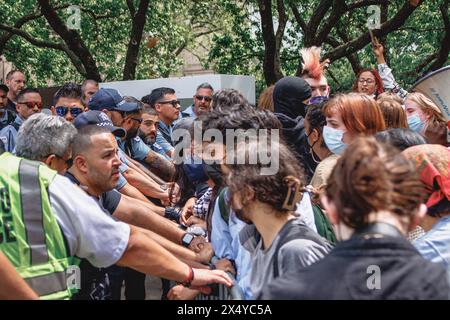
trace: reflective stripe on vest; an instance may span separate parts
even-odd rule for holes
[[[31,265],[41,264],[49,261],[45,239],[45,233],[43,225],[43,216],[41,195],[39,179],[39,163],[22,159],[19,168],[19,175],[21,192],[22,210],[28,243],[30,247],[31,261]]]
[[[71,257],[65,243],[64,238],[51,204],[48,189],[55,176],[56,172],[37,162],[22,159],[7,153],[0,155],[0,250],[7,256],[18,272],[35,292],[43,299],[69,299],[76,290],[72,285],[77,285],[72,274],[68,273],[69,268],[79,264],[78,259]]]
[[[53,273],[46,275],[25,279],[28,285],[40,296],[44,296],[52,294],[58,292],[63,291],[67,289],[66,272],[56,272],[58,273]]]

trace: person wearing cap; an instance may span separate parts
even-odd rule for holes
[[[173,223],[162,217],[170,215],[171,207],[163,208],[155,205],[149,201],[142,201],[138,199],[134,199],[122,193],[122,197],[113,202],[122,203],[118,208],[114,207],[109,210],[111,214],[116,215],[120,220],[120,216],[132,216],[133,221],[139,221],[139,226],[149,229],[170,239],[177,244],[184,244],[187,248],[191,243],[183,243],[182,239],[185,237],[186,233],[177,227]],[[79,116],[75,122],[75,126],[81,131],[85,126],[94,124],[100,127],[106,128],[117,137],[123,137],[125,134],[125,129],[114,126],[105,113],[91,110]],[[84,186],[90,186],[86,181],[94,178],[86,177],[86,173],[77,170],[75,165],[67,174],[79,181],[84,181]],[[191,249],[200,250],[197,246],[199,239],[192,243]],[[76,157],[77,153],[72,156]],[[122,210],[119,208],[127,208]]]
[[[23,122],[35,113],[41,112],[43,106],[42,102],[42,98],[38,90],[33,88],[26,88],[21,91],[17,97],[17,102],[16,107],[17,115],[14,121],[9,125],[4,128],[0,131],[0,138],[3,142],[5,146],[5,150],[9,152],[13,152],[15,147],[17,134],[18,131]]]
[[[52,299],[65,299],[73,297],[74,289],[66,277],[68,268],[77,264],[75,257],[87,259],[95,268],[105,268],[115,264],[130,267],[144,273],[182,282],[187,285],[204,285],[214,282],[232,285],[225,273],[216,270],[210,271],[192,268],[179,260],[155,241],[147,231],[115,220],[105,213],[100,204],[102,191],[101,182],[87,189],[82,182],[79,187],[47,167],[45,163],[18,158],[8,153],[0,155],[0,186],[5,189],[8,199],[9,209],[0,211],[0,219],[11,221],[8,228],[14,228],[14,234],[8,233],[9,241],[1,243],[0,250],[7,255],[15,268],[27,280],[31,287],[41,298]],[[99,176],[109,171],[107,184],[112,187],[116,184],[119,161],[117,157],[117,144],[109,129],[96,126],[92,126],[81,129],[74,142],[74,155],[88,151],[101,153],[97,168],[93,173]],[[46,152],[57,152],[47,143],[37,146],[46,137],[55,133],[73,132],[75,128],[63,118],[38,114],[26,121],[20,131],[18,139],[18,150],[21,155],[28,154],[43,160]],[[74,158],[75,166],[86,169],[85,159],[80,156]],[[89,129],[97,133],[97,140],[88,134]],[[22,141],[29,139],[37,143],[25,145]],[[71,138],[66,138],[64,144],[69,146]],[[27,250],[18,250],[17,242]],[[89,190],[89,197],[83,189]],[[22,205],[16,205],[18,201],[22,201]],[[105,149],[110,153],[104,155]]]
[[[93,95],[89,103],[89,109],[101,111],[108,115],[110,119],[115,126],[124,128],[127,133],[126,137],[116,138],[121,151],[132,159],[142,163],[147,164],[151,167],[155,157],[154,153],[137,135],[142,119],[142,111],[136,102],[128,102],[124,100],[117,90],[111,89],[106,89],[102,88],[97,93]],[[155,192],[160,189],[159,185],[155,182],[147,175],[138,174],[134,171],[132,171],[124,175],[130,183],[134,185],[140,191],[145,195],[151,197],[156,197],[148,192]],[[126,162],[129,167],[133,166],[132,163],[127,161],[125,156],[121,156],[121,160]],[[164,178],[168,178],[171,172],[168,172]],[[132,167],[136,171],[140,172],[141,170]],[[168,200],[168,193],[167,196],[164,200]]]
[[[0,84],[0,130],[2,129],[14,121],[15,116],[13,112],[12,112],[6,108],[8,101],[7,95],[9,90],[9,89],[6,85],[2,84]]]

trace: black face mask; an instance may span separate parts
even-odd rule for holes
[[[208,177],[209,178],[214,182],[216,186],[221,186],[222,184],[222,176],[221,165],[216,163],[212,164],[208,164],[204,163],[203,166],[205,173]]]

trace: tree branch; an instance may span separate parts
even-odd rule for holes
[[[136,13],[136,9],[135,8],[132,0],[127,0],[126,2],[131,16],[132,18],[134,17]]]
[[[389,33],[399,29],[405,22],[408,18],[414,11],[424,0],[420,0],[420,3],[416,6],[411,5],[409,2],[406,2],[400,10],[395,14],[393,18],[382,24],[380,30],[374,30],[374,34],[379,38],[383,37]],[[332,61],[336,60],[362,49],[371,42],[369,31],[365,33],[359,37],[336,48],[324,56],[324,59],[328,58]]]
[[[431,65],[428,69],[427,72],[435,71],[443,66],[447,62],[450,51],[450,23],[448,15],[449,0],[444,0],[440,7],[440,9],[443,19],[444,24],[446,31],[441,43],[437,58]]]
[[[331,7],[333,4],[333,0],[321,0],[319,4],[316,9],[315,9],[307,26],[307,33],[305,36],[305,46],[309,47],[313,44],[315,35],[316,35],[319,26],[327,12]]]
[[[77,70],[82,76],[86,76],[86,71],[85,69],[78,59],[78,57],[65,45],[61,43],[56,43],[39,39],[37,39],[28,33],[20,29],[6,25],[0,24],[0,29],[21,37],[35,46],[43,48],[47,48],[59,50],[65,52]]]
[[[294,15],[295,19],[300,26],[304,33],[308,32],[307,31],[307,25],[306,23],[301,16],[301,15],[298,10],[295,4],[291,3],[289,4]]]
[[[45,17],[52,28],[63,40],[71,51],[76,55],[83,65],[86,71],[87,77],[94,80],[101,82],[101,77],[98,68],[94,59],[88,48],[86,46],[78,33],[74,30],[69,30],[62,20],[59,17],[57,13],[48,0],[38,0],[41,7],[41,12]]]
[[[378,5],[389,4],[389,0],[362,0],[364,1],[359,1],[349,4],[346,5],[346,7],[345,11],[351,11],[360,8],[372,5]]]
[[[133,17],[133,21],[130,39],[128,46],[125,63],[123,74],[123,80],[130,80],[135,79],[136,68],[138,63],[139,50],[142,39],[144,27],[146,23],[146,18],[148,10],[149,4],[149,0],[141,0],[137,11]]]
[[[37,19],[43,16],[42,13],[33,13],[22,17],[18,20],[16,22],[14,25],[14,28],[19,29],[25,24],[29,22]],[[5,47],[7,43],[13,35],[14,34],[10,32],[6,32],[5,34],[0,37],[0,55],[2,54]],[[60,10],[69,7],[68,3],[65,5],[55,7],[55,10]]]
[[[319,46],[323,43],[327,36],[336,25],[338,22],[342,14],[344,13],[345,7],[338,3],[341,1],[333,1],[332,13],[331,14],[328,18],[324,24],[324,25],[320,31],[315,38],[313,42],[314,45]]]

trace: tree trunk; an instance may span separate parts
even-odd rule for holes
[[[141,0],[139,4],[139,8],[133,17],[133,21],[130,39],[128,46],[125,63],[123,74],[123,80],[131,80],[135,79],[136,69],[138,63],[138,59],[140,46],[142,39],[144,27],[146,23],[146,17],[148,10],[149,4],[149,0]]]
[[[259,0],[258,2],[259,10],[261,18],[261,25],[264,43],[265,50],[263,66],[264,74],[267,86],[270,86],[283,77],[283,75],[281,72],[279,63],[277,63],[277,59],[279,62],[279,54],[277,50],[277,38],[276,38],[273,26],[272,9],[272,5],[271,0]]]
[[[69,30],[63,21],[59,17],[55,9],[48,0],[38,0],[41,7],[41,12],[45,17],[47,21],[52,28],[63,40],[71,51],[79,58],[85,69],[87,78],[101,82],[102,80],[98,68],[94,59],[88,48],[86,46],[78,33],[74,30]]]

